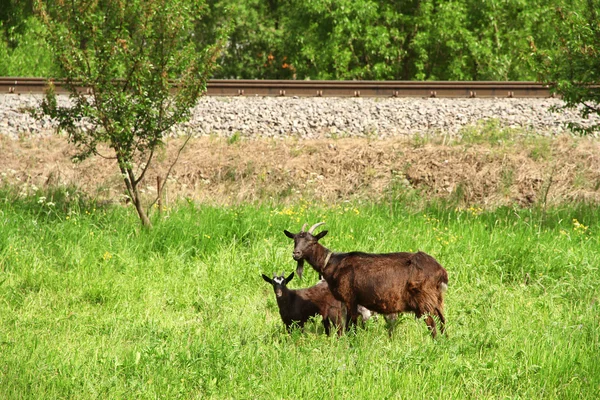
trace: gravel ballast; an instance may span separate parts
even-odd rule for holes
[[[212,135],[229,137],[235,134],[250,138],[270,138],[295,137],[304,139],[334,137],[363,137],[382,138],[420,134],[440,134],[459,135],[465,127],[472,126],[487,120],[496,120],[500,126],[526,130],[545,135],[555,135],[568,131],[566,124],[571,121],[587,125],[600,123],[600,118],[595,115],[588,120],[583,120],[576,110],[552,111],[552,107],[561,105],[562,101],[558,99],[519,99],[497,98],[457,99],[423,98],[332,98],[248,97],[207,97],[200,98],[193,111],[190,120],[174,128],[172,135],[182,135],[192,132],[194,136]],[[54,131],[51,119],[37,120],[31,116],[29,110],[38,106],[42,95],[25,95],[5,94],[0,96],[0,133],[15,138],[21,135],[49,135]],[[69,99],[65,96],[59,96],[59,103],[65,104]]]

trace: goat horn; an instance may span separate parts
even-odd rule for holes
[[[321,222],[314,224],[308,231],[308,233],[312,234],[315,228],[316,228],[321,225],[325,224],[325,222]]]
[[[306,228],[307,224],[308,223],[305,223],[302,228],[301,231],[302,232],[304,232]]]

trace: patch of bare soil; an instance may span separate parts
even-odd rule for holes
[[[442,198],[454,201],[457,206],[472,206],[493,207],[501,205],[516,204],[523,206],[581,201],[600,202],[600,143],[596,140],[565,137],[554,138],[522,138],[503,143],[462,143],[446,144],[405,139],[374,140],[365,138],[305,140],[240,140],[233,142],[219,138],[199,138],[190,140],[173,169],[165,191],[166,202],[171,203],[184,198],[215,204],[265,201],[293,202],[301,197],[323,202],[357,200],[374,201],[412,196],[421,199]],[[17,186],[25,193],[51,186],[72,186],[101,201],[124,201],[124,189],[114,159],[98,157],[75,164],[69,159],[76,151],[63,137],[25,138],[16,141],[0,136],[0,180],[5,184]],[[151,200],[156,194],[156,177],[165,173],[175,158],[182,140],[171,139],[159,154],[146,177],[144,190]]]

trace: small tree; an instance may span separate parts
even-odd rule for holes
[[[582,117],[586,118],[594,114],[600,116],[600,0],[585,0],[574,4],[572,9],[557,8],[557,20],[555,26],[559,33],[558,42],[554,48],[547,50],[538,50],[532,42],[532,47],[539,65],[540,81],[549,84],[553,92],[560,95],[565,103],[564,108],[579,108]],[[577,123],[572,123],[568,125],[572,130],[581,134],[592,134],[600,129],[600,124],[592,123],[585,126]]]
[[[55,57],[70,96],[69,105],[59,105],[51,84],[42,103],[42,113],[50,116],[58,122],[58,129],[66,132],[70,141],[80,150],[75,161],[99,154],[99,144],[105,144],[115,153],[108,156],[115,158],[128,194],[144,226],[150,227],[151,223],[142,203],[139,186],[167,132],[175,125],[189,118],[190,110],[205,91],[207,81],[214,70],[224,32],[216,35],[213,43],[199,47],[195,28],[203,11],[203,2],[191,0],[109,0],[58,1],[52,2],[36,0],[36,9],[48,30],[48,40],[55,53]]]

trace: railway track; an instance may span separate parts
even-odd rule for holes
[[[462,98],[488,98],[492,97],[501,98],[541,98],[552,97],[548,87],[542,83],[526,82],[477,81],[471,82],[447,81],[319,81],[296,80],[209,80],[207,87],[207,96],[292,96],[305,97],[419,97]],[[10,77],[0,79],[0,94],[38,94],[43,93],[46,83],[45,78],[32,78]],[[55,84],[57,93],[67,93],[58,80]]]

